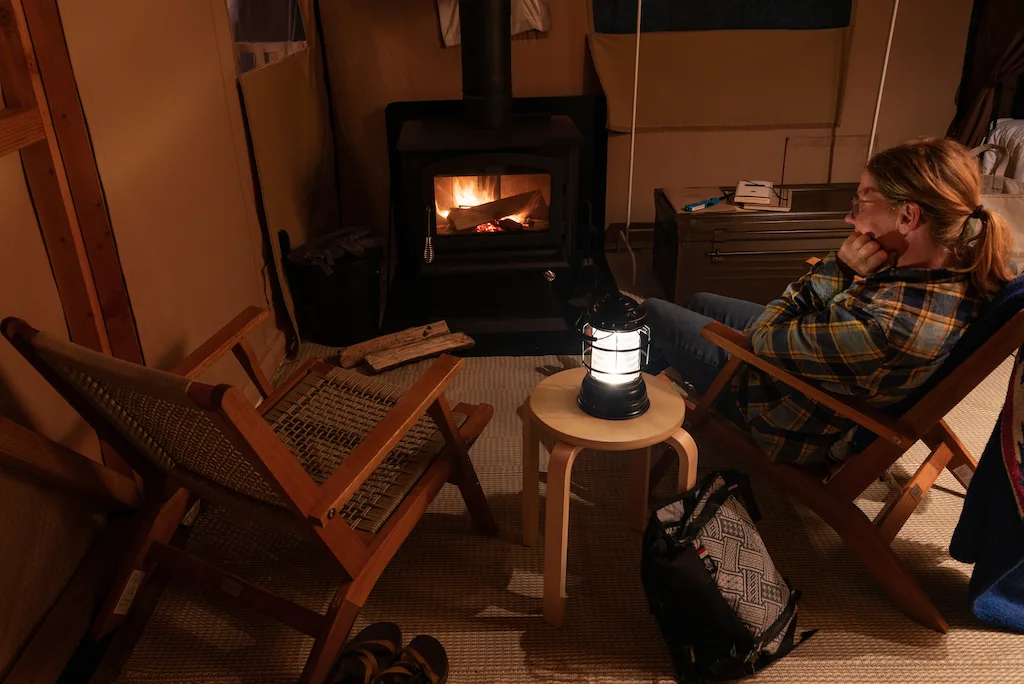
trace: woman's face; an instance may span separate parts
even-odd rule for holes
[[[845,221],[854,227],[855,232],[869,235],[875,240],[889,253],[898,255],[903,252],[906,237],[899,229],[899,215],[897,204],[882,196],[876,188],[874,180],[866,170],[861,176],[857,192],[859,207],[855,218],[852,211],[845,217]]]

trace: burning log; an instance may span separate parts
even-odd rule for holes
[[[498,221],[498,226],[501,228],[502,232],[511,233],[521,233],[524,229],[524,225],[515,220],[510,218],[503,218]]]
[[[449,224],[457,231],[471,230],[481,225],[493,222],[497,223],[504,218],[517,215],[545,218],[548,216],[548,208],[542,194],[538,189],[529,192],[467,208],[456,207],[450,210],[448,217]]]

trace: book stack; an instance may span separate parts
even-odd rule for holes
[[[789,188],[776,188],[772,182],[766,181],[742,181],[737,184],[735,194],[731,201],[737,208],[742,210],[786,212],[791,210],[791,194]]]

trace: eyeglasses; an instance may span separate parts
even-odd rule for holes
[[[900,202],[895,202],[888,200],[862,200],[855,196],[851,200],[851,209],[850,213],[852,218],[857,218],[862,209],[862,205],[866,204],[879,203],[889,204],[893,206],[900,204]]]

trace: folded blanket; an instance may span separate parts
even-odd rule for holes
[[[1022,422],[1024,418],[1024,354],[1018,353],[1003,410],[982,456],[977,470],[970,483],[962,513],[950,544],[950,556],[962,562],[975,564],[968,590],[972,612],[982,622],[1024,634],[1024,506],[1024,482],[1021,478]]]
[[[1018,351],[1014,366],[1009,389],[1000,422],[1001,426],[1001,452],[1019,515],[1024,519],[1024,467],[1022,467],[1022,451],[1024,451],[1024,349]]]

